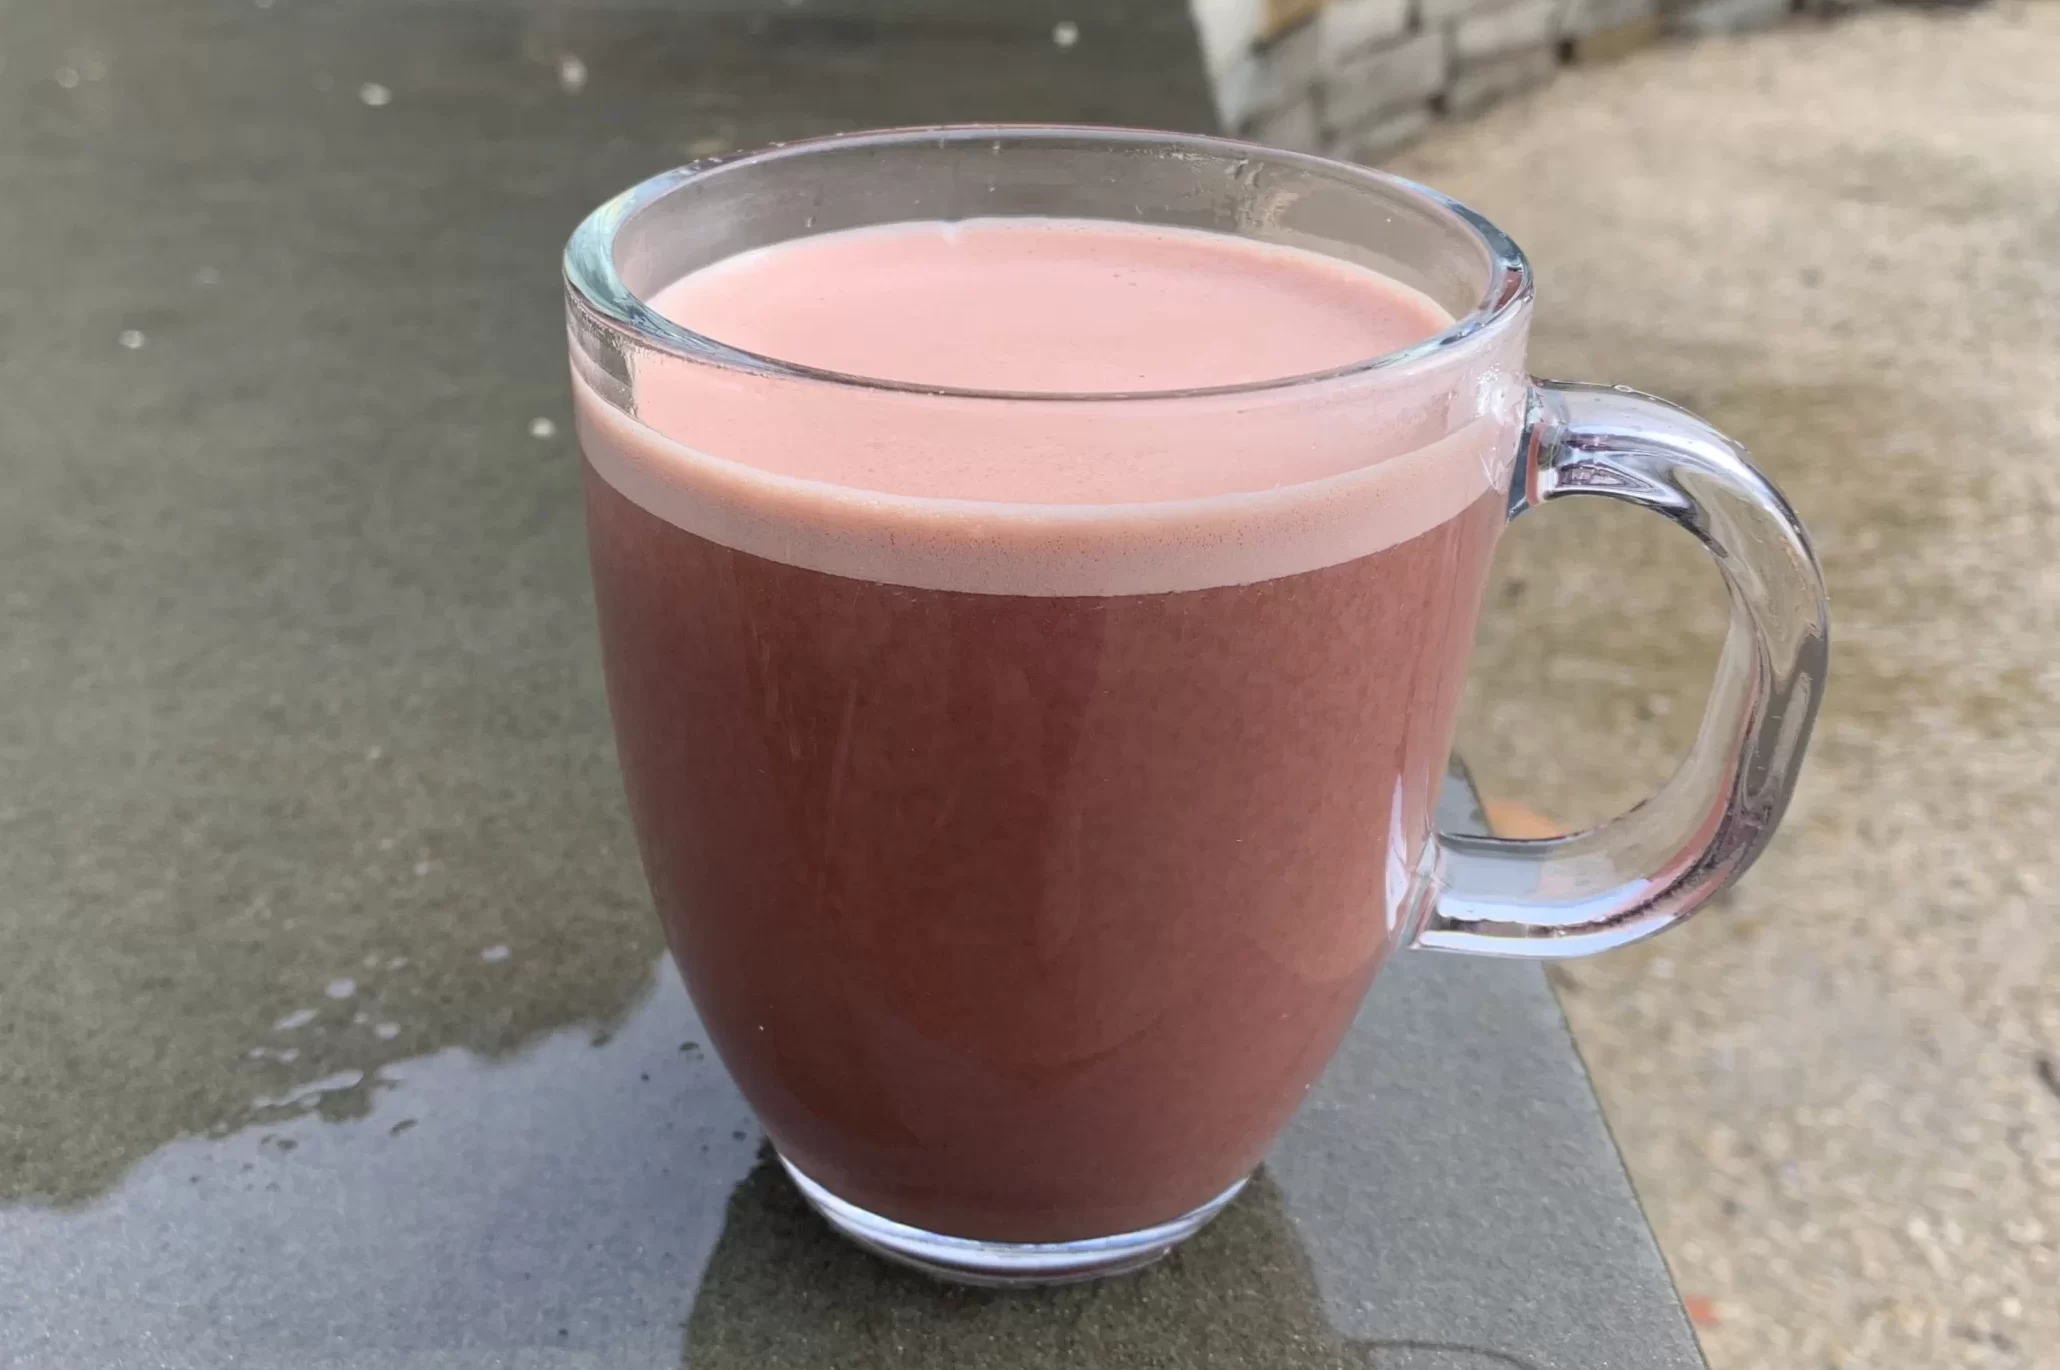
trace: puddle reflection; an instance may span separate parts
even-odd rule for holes
[[[364,1085],[365,1111],[340,1120],[311,1111],[219,1138],[185,1137],[150,1155],[113,1191],[82,1207],[0,1207],[1,1320],[11,1365],[33,1370],[116,1365],[448,1368],[687,1365],[702,1370],[836,1366],[907,1370],[1079,1366],[1271,1367],[1275,1370],[1473,1370],[1517,1364],[1497,1357],[1343,1340],[1332,1329],[1309,1257],[1271,1176],[1262,1173],[1228,1212],[1187,1247],[1140,1277],[1021,1295],[949,1288],[877,1261],[832,1236],[780,1174],[742,1100],[703,1043],[698,1018],[668,963],[646,1003],[609,1036],[564,1030],[515,1058],[489,1062],[458,1048],[387,1066]]]
[[[874,1259],[834,1237],[809,1210],[766,1151],[730,1202],[730,1217],[707,1267],[684,1341],[683,1363],[695,1370],[759,1370],[823,1366],[864,1370],[1055,1370],[1059,1367],[1178,1367],[1182,1370],[1367,1370],[1482,1370],[1518,1364],[1460,1349],[1350,1341],[1337,1336],[1325,1312],[1313,1270],[1272,1178],[1263,1170],[1219,1219],[1165,1260],[1137,1276],[1026,1294],[951,1288]]]
[[[218,1138],[184,1137],[147,1156],[112,1192],[79,1207],[0,1206],[0,1361],[30,1370],[147,1364],[181,1369],[237,1364],[334,1367],[643,1366],[676,1364],[681,1329],[734,1188],[752,1171],[760,1137],[747,1108],[709,1052],[679,978],[663,964],[650,998],[598,1047],[589,1029],[557,1032],[516,1057],[490,1062],[456,1048],[386,1066],[366,1083],[364,1112],[338,1121],[313,1111]]]

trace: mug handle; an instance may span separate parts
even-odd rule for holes
[[[1731,620],[1704,718],[1688,756],[1654,796],[1624,814],[1587,831],[1541,841],[1437,832],[1420,892],[1413,946],[1479,954],[1555,959],[1591,954],[1645,938],[1684,919],[1747,869],[1763,851],[1787,807],[1823,691],[1828,649],[1827,593],[1805,531],[1779,491],[1749,463],[1741,447],[1686,410],[1626,388],[1539,381],[1531,389],[1527,429],[1511,493],[1510,516],[1565,496],[1598,495],[1649,508],[1688,530],[1710,551],[1726,581]]]

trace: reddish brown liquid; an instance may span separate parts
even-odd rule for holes
[[[1492,490],[1428,531],[1351,561],[1253,584],[1100,597],[968,593],[885,584],[800,568],[719,545],[649,513],[589,467],[586,482],[595,577],[615,724],[642,851],[666,931],[716,1046],[784,1155],[840,1197],[900,1221],[956,1236],[1040,1242],[1108,1235],[1171,1220],[1250,1172],[1329,1058],[1395,937],[1395,908],[1428,828],[1503,499]]]

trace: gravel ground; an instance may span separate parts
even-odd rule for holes
[[[2053,550],[2060,467],[2060,3],[2034,0],[1963,15],[1901,12],[1650,52],[1613,67],[1576,71],[1537,96],[1436,136],[1396,166],[1477,204],[1523,241],[1540,269],[1537,371],[1630,383],[1686,402],[1748,442],[1814,530],[1833,594],[1833,676],[1811,763],[1782,840],[1719,909],[1673,937],[1556,972],[1562,996],[1716,1370],[2060,1366],[2060,865],[2052,824],[2060,761],[2060,562]],[[1718,635],[1716,578],[1683,539],[1636,511],[1573,506],[1528,516],[1507,543],[1461,745],[1492,788],[1573,824],[1636,800],[1687,747]]]

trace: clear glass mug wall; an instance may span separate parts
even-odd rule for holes
[[[1465,207],[1384,173],[1215,139],[1088,128],[953,128],[852,135],[700,164],[654,178],[594,212],[567,249],[569,329],[604,655],[626,786],[660,918],[713,1040],[804,1194],[843,1232],[886,1255],[956,1278],[995,1282],[1073,1279],[1140,1265],[1196,1229],[1235,1194],[1331,1056],[1380,965],[1405,946],[1535,958],[1587,954],[1649,935],[1685,918],[1754,861],[1782,817],[1810,730],[1827,663],[1825,593],[1802,527],[1737,446],[1683,410],[1621,389],[1530,381],[1523,365],[1532,281],[1517,247]],[[1234,234],[1363,263],[1426,293],[1457,321],[1432,339],[1331,372],[1197,392],[1071,395],[957,391],[817,371],[684,331],[645,304],[664,285],[739,252],[853,226],[997,216],[1104,219]],[[1731,625],[1698,739],[1676,774],[1646,803],[1600,828],[1543,842],[1438,834],[1431,821],[1495,537],[1512,516],[1574,494],[1651,508],[1707,545],[1730,591]],[[794,445],[856,438],[1000,455],[1086,444],[1108,461],[1163,461],[1188,449],[1325,456],[1321,478],[1122,504],[1005,503],[793,475]]]

